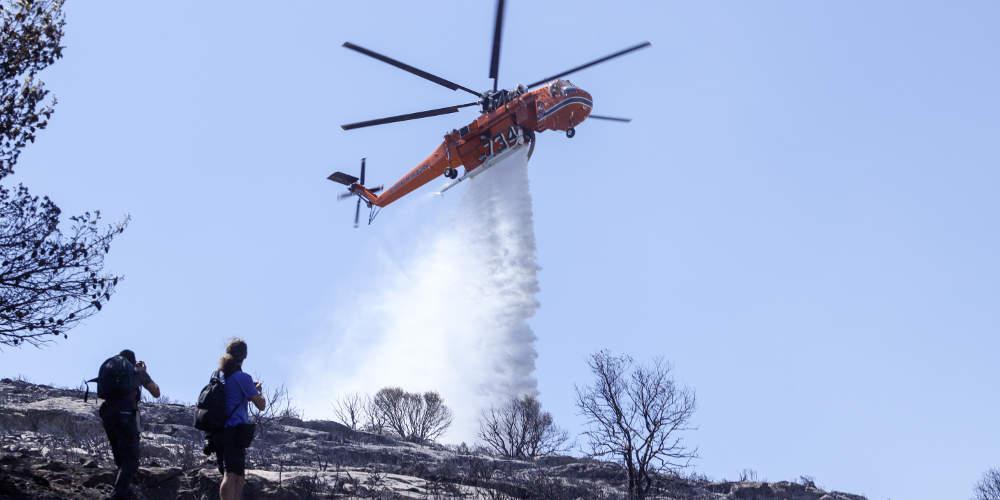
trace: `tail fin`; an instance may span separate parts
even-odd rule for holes
[[[337,171],[329,176],[328,177],[329,180],[342,184],[346,186],[349,186],[355,183],[359,180],[358,178],[342,172]]]
[[[360,207],[363,200],[370,209],[378,199],[377,193],[381,191],[384,187],[378,186],[370,189],[364,186],[366,169],[365,164],[366,159],[362,158],[361,163],[360,178],[339,171],[332,174],[327,179],[347,186],[348,191],[339,195],[338,199],[343,200],[353,196],[357,196],[356,210],[354,220],[354,228],[358,227],[360,212]],[[369,216],[369,225],[374,217]]]

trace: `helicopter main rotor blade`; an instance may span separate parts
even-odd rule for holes
[[[402,62],[368,49],[346,41],[342,46],[386,63],[452,90],[456,90],[460,89],[479,97],[480,93],[468,88],[414,67]]]
[[[552,80],[554,80],[607,61],[612,59],[629,53],[652,45],[650,42],[646,41],[641,43],[614,53],[579,66],[547,78],[535,82],[527,86],[527,88],[532,88]]]
[[[476,102],[412,113],[353,123],[346,124],[341,126],[343,130],[348,130],[384,124],[411,120],[453,113],[458,112],[460,108],[479,105],[481,102]]]
[[[597,115],[591,114],[588,118],[604,120],[628,123],[632,121],[630,118],[615,117],[602,115]]]
[[[495,24],[493,37],[492,54],[490,66],[489,78],[493,78],[493,91],[496,91],[498,87],[498,74],[500,57],[503,21],[505,9],[505,0],[498,0],[495,19]]]

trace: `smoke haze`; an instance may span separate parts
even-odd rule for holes
[[[536,393],[534,334],[528,323],[537,308],[538,281],[531,199],[528,185],[526,148],[521,148],[482,174],[451,191],[465,190],[457,214],[403,264],[384,263],[370,282],[382,285],[378,290],[363,291],[351,308],[334,314],[338,321],[330,335],[331,347],[306,354],[302,369],[316,372],[302,375],[298,399],[310,417],[329,416],[333,400],[346,392],[372,393],[385,386],[399,386],[409,391],[438,390],[455,413],[455,420],[445,439],[453,442],[474,440],[481,410],[508,397]]]

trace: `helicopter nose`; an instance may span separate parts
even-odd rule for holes
[[[570,98],[575,98],[574,100],[581,105],[576,113],[574,113],[574,125],[578,124],[586,119],[590,115],[593,105],[593,98],[588,92],[582,89],[577,89],[576,93]]]

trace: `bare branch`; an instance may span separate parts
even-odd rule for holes
[[[584,435],[588,440],[590,456],[618,461],[628,473],[630,495],[641,498],[649,492],[657,475],[687,467],[698,451],[689,449],[684,443],[680,433],[693,429],[688,425],[696,407],[695,393],[691,390],[677,386],[671,377],[669,366],[660,359],[649,366],[636,365],[629,356],[613,356],[605,350],[593,355],[588,362],[595,379],[591,385],[577,390],[577,407],[588,423]]]
[[[0,5],[0,97],[0,179],[12,173],[22,150],[27,144],[35,141],[37,131],[46,128],[54,109],[55,99],[48,100],[48,91],[37,77],[38,73],[62,57],[61,41],[65,22],[62,10],[62,0],[50,1],[3,1]]]
[[[333,403],[334,414],[339,422],[353,430],[359,430],[365,425],[365,408],[367,405],[367,397],[357,393],[351,393],[343,396],[338,400]]]
[[[258,410],[255,405],[250,405],[250,415],[254,422],[257,426],[257,430],[260,435],[264,435],[284,419],[298,419],[302,416],[300,410],[293,405],[292,400],[285,385],[279,385],[269,390],[264,390],[264,396],[267,403],[264,410]]]
[[[0,345],[18,346],[24,343],[37,346],[51,341],[54,337],[66,335],[69,329],[99,311],[110,299],[122,277],[102,273],[105,256],[115,235],[122,233],[128,220],[113,226],[101,227],[99,211],[69,218],[73,224],[69,233],[64,234],[59,228],[60,210],[50,200],[31,195],[23,185],[13,191],[0,185]]]
[[[442,435],[452,423],[452,413],[437,392],[427,392],[423,394],[409,393],[398,387],[390,387],[379,390],[369,403],[369,412],[373,422],[377,421],[386,429],[404,439],[417,442],[433,441]]]
[[[59,336],[65,337],[72,327],[101,309],[109,300],[121,278],[103,273],[104,256],[108,253],[112,239],[124,230],[127,221],[101,228],[99,211],[68,218],[72,223],[70,228],[60,228],[60,209],[46,197],[32,196],[26,187],[18,185],[15,189],[0,185],[0,346],[42,345]],[[60,58],[64,23],[61,0],[0,0],[0,180],[12,173],[23,148],[35,140],[37,131],[45,128],[54,109],[55,101],[37,78],[38,73]]]
[[[568,432],[555,426],[550,413],[541,411],[541,403],[531,395],[521,398],[513,398],[502,405],[485,411],[481,417],[479,436],[482,441],[497,453],[506,458],[529,459],[552,455],[567,451]]]

